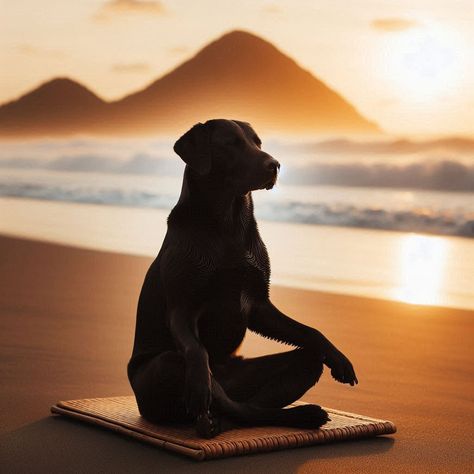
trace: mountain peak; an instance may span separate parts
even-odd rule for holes
[[[261,131],[319,134],[363,133],[370,134],[381,132],[375,124],[370,122],[340,95],[268,41],[246,31],[234,29],[206,45],[191,58],[145,88],[109,104],[105,102],[84,86],[66,77],[57,78],[44,83],[18,100],[0,107],[0,132],[29,134],[33,128],[38,132],[47,129],[54,133],[77,133],[88,131],[95,133],[176,133],[196,122],[219,116],[239,118],[251,122]]]
[[[91,127],[91,124],[97,123],[98,114],[102,113],[107,105],[104,101],[83,85],[66,77],[60,77],[45,82],[30,92],[25,94],[16,100],[0,106],[0,133],[7,135],[52,135],[81,132]]]
[[[104,103],[99,97],[86,87],[79,83],[67,77],[60,77],[58,78],[54,78],[41,84],[41,85],[28,94],[24,95],[20,100],[24,98],[34,98],[48,101],[50,100],[59,101],[82,100],[92,103]]]
[[[250,32],[243,30],[233,30],[226,33],[210,43],[208,46],[217,43],[237,43],[241,45],[245,43],[252,44],[259,43],[268,45],[273,47],[273,45],[261,37],[254,34]]]
[[[261,130],[313,133],[378,133],[380,129],[357,112],[355,108],[341,96],[268,41],[246,31],[234,30],[209,43],[188,60],[144,89],[113,103],[115,110],[120,110],[120,116],[140,116],[141,120],[160,127],[168,127],[172,124],[177,127],[185,127],[192,123],[217,116],[228,116],[239,117],[252,123]]]
[[[219,57],[226,60],[230,57],[235,59],[237,56],[241,61],[246,55],[250,60],[258,58],[264,59],[266,55],[273,56],[282,54],[274,45],[262,38],[251,33],[241,30],[233,30],[221,36],[204,47],[197,53],[195,57],[200,57],[213,55],[217,58]]]
[[[66,76],[62,76],[60,77],[54,78],[50,80],[43,83],[40,87],[65,87],[86,88],[83,86],[78,82]]]

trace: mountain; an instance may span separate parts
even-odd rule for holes
[[[373,134],[380,131],[377,126],[360,115],[354,107],[338,94],[268,42],[248,32],[232,31],[206,46],[193,57],[142,90],[110,103],[104,102],[81,85],[65,79],[51,81],[17,100],[0,107],[0,134],[19,134],[26,135],[42,133],[54,134],[77,133],[109,134],[120,133],[141,134],[181,132],[195,122],[218,117],[236,118],[251,122],[259,130],[280,132],[331,133],[356,133]]]
[[[54,135],[71,134],[77,132],[88,132],[93,133],[107,109],[107,103],[101,99],[85,87],[78,83],[67,78],[57,78],[41,85],[31,92],[14,101],[7,103],[0,107],[0,135]]]

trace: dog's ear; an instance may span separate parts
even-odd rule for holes
[[[194,170],[201,175],[209,173],[211,166],[211,152],[210,133],[209,128],[206,124],[198,123],[176,141],[173,149],[182,159],[187,164]]]

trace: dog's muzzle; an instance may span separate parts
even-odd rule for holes
[[[266,162],[266,168],[270,174],[271,175],[270,179],[265,186],[266,191],[267,190],[272,189],[276,183],[278,174],[278,170],[280,169],[280,165],[278,161],[272,158],[268,158],[270,159]]]

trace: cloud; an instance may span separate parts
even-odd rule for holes
[[[177,46],[168,49],[169,53],[170,53],[173,55],[181,55],[186,54],[190,52],[190,48],[185,46]]]
[[[278,5],[271,3],[264,5],[261,9],[261,10],[264,14],[273,15],[277,15],[281,13],[282,13],[282,8]]]
[[[37,56],[57,58],[62,58],[65,56],[65,52],[57,50],[53,50],[43,49],[32,45],[27,43],[22,43],[15,46],[15,50],[19,53],[24,55],[34,57],[32,56]]]
[[[413,20],[406,19],[402,18],[397,18],[381,18],[375,19],[371,22],[371,26],[375,29],[379,31],[386,32],[393,32],[404,31],[418,26],[420,24]]]
[[[160,1],[152,0],[109,0],[103,4],[94,17],[97,20],[106,20],[120,15],[133,14],[155,15],[162,16],[166,11],[163,5]]]
[[[116,73],[125,74],[140,74],[149,72],[152,69],[148,63],[120,63],[112,65],[111,70]]]

